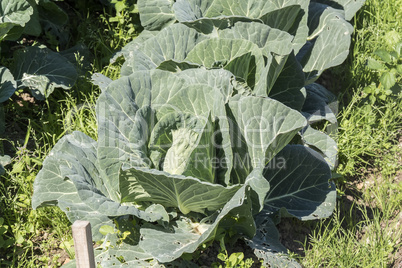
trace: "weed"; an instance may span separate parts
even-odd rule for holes
[[[377,73],[377,77],[379,82],[377,86],[376,82],[369,85],[365,87],[363,91],[368,98],[372,106],[378,100],[385,101],[387,97],[393,95],[394,98],[398,96],[401,92],[402,71],[402,42],[400,42],[398,37],[398,42],[392,50],[379,49],[374,52],[378,59],[369,58],[367,63],[367,67]]]

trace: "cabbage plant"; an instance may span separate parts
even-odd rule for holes
[[[5,80],[12,81],[14,90],[25,88],[29,88],[33,96],[39,100],[43,100],[49,96],[56,88],[70,89],[75,83],[78,77],[78,73],[75,66],[76,62],[75,57],[69,57],[68,53],[81,52],[81,57],[83,51],[74,47],[61,53],[55,52],[42,45],[40,46],[29,47],[20,48],[13,53],[13,57],[10,69],[11,75],[7,72],[0,71],[0,81]],[[0,3],[0,43],[5,42],[21,40],[23,35],[26,35],[38,37],[45,34],[50,36],[54,36],[59,47],[66,47],[69,37],[65,28],[68,23],[68,15],[55,3],[51,0],[2,0]],[[8,83],[5,90],[3,85],[0,89],[1,96],[11,91],[11,87]],[[0,66],[4,70],[6,67]]]
[[[91,221],[94,241],[104,241],[97,251],[97,261],[102,267],[130,265],[136,267],[180,265],[180,257],[225,234],[235,239],[242,237],[267,266],[299,266],[285,255],[286,249],[280,243],[276,225],[282,217],[293,217],[303,220],[317,219],[330,216],[334,208],[336,196],[335,185],[329,180],[336,161],[336,143],[330,136],[314,128],[315,123],[321,121],[336,122],[335,113],[331,106],[334,96],[314,81],[326,69],[343,61],[347,54],[352,28],[347,21],[361,5],[361,1],[242,1],[237,3],[230,1],[154,0],[138,2],[142,23],[146,30],[115,56],[125,58],[120,78],[114,81],[100,75],[93,76],[94,82],[103,89],[96,105],[98,132],[97,141],[80,132],[74,132],[62,138],[51,151],[34,183],[33,208],[57,204],[73,222],[78,219]]]
[[[330,216],[334,205],[335,189],[328,181],[332,175],[329,166],[320,154],[301,145],[288,145],[296,133],[306,126],[307,121],[301,113],[275,100],[236,92],[244,90],[243,84],[237,84],[233,74],[224,70],[190,69],[175,73],[160,70],[140,71],[112,82],[102,93],[97,102],[98,142],[79,132],[75,132],[62,138],[51,151],[35,181],[34,188],[33,207],[56,204],[65,211],[70,220],[85,219],[91,221],[94,240],[102,239],[101,228],[107,225],[130,232],[128,237],[108,248],[107,254],[116,255],[127,261],[154,259],[160,262],[169,262],[213,239],[218,227],[230,226],[236,233],[252,238],[257,230],[252,216],[259,213],[271,214],[280,209],[287,208],[282,212],[303,219]]]

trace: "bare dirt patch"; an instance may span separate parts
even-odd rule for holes
[[[61,248],[61,244],[59,239],[52,233],[45,231],[41,231],[37,233],[37,235],[32,241],[34,244],[34,254],[37,256],[41,256],[41,259],[36,261],[37,266],[58,267],[63,264],[68,263],[70,259],[69,255],[65,249]],[[47,248],[44,251],[43,245],[47,245],[51,249]]]

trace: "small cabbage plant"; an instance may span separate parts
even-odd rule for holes
[[[0,66],[0,82],[7,81],[6,86],[1,85],[0,90],[0,96],[9,95],[9,97],[18,89],[28,88],[35,99],[42,100],[46,99],[56,88],[71,89],[76,82],[79,73],[76,67],[77,61],[74,53],[80,53],[80,57],[90,58],[86,49],[81,44],[60,52],[55,52],[43,45],[27,46],[15,46],[15,41],[22,40],[24,36],[29,38],[46,36],[54,38],[53,45],[63,48],[67,46],[69,39],[67,28],[69,19],[67,13],[62,9],[52,0],[2,0],[0,3],[0,44],[0,54],[2,47],[13,46],[15,51],[12,57],[11,63],[8,70],[5,66]],[[2,57],[7,58],[10,50],[10,47],[3,52]],[[6,63],[10,61],[2,61]]]
[[[191,266],[179,258],[185,253],[190,253],[226,232],[235,238],[242,237],[266,265],[282,267],[299,265],[285,256],[286,250],[280,243],[276,226],[282,217],[294,217],[302,220],[317,219],[330,216],[335,206],[336,190],[330,179],[336,160],[336,143],[330,136],[312,127],[319,121],[337,122],[332,105],[334,96],[314,81],[327,68],[341,63],[347,55],[352,28],[345,18],[351,18],[363,1],[244,1],[154,0],[138,2],[142,23],[146,30],[115,56],[125,58],[120,78],[114,81],[100,75],[92,79],[103,89],[96,105],[98,128],[98,141],[80,132],[74,132],[62,138],[51,151],[34,183],[33,208],[57,204],[71,220],[87,220],[91,222],[94,241],[104,241],[97,250],[96,261],[103,267],[114,266],[148,267]]]

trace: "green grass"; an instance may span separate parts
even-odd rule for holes
[[[317,222],[313,229],[309,242],[304,244],[306,256],[300,260],[304,267],[390,267],[394,260],[393,255],[402,245],[402,232],[399,215],[402,210],[402,182],[395,181],[395,176],[384,176],[377,173],[371,175],[372,177],[356,185],[350,184],[346,186],[349,190],[355,188],[355,192],[359,192],[360,196],[350,196],[340,199],[333,217]]]
[[[400,18],[402,17],[402,0],[386,0],[382,1],[376,0],[367,0],[365,5],[358,12],[354,19],[355,32],[353,36],[353,42],[350,55],[347,61],[348,69],[338,68],[338,72],[342,72],[342,76],[346,76],[348,81],[344,84],[351,95],[360,87],[368,85],[376,79],[375,74],[367,70],[366,66],[367,58],[372,57],[374,50],[381,48],[390,49],[397,41],[395,35],[402,41],[402,22]],[[394,38],[389,37],[394,35]],[[352,88],[356,90],[351,91]]]
[[[304,246],[312,248],[302,260],[302,266],[307,267],[387,267],[391,264],[390,256],[401,243],[397,241],[401,236],[401,231],[396,228],[396,223],[386,223],[385,216],[381,216],[380,212],[376,211],[371,219],[367,214],[369,213],[362,207],[358,207],[363,214],[363,219],[349,228],[345,228],[343,225],[345,218],[341,219],[337,212],[330,222],[320,223],[313,232],[309,245]],[[319,248],[319,250],[314,249]]]
[[[395,159],[400,150],[397,145],[397,137],[401,134],[399,131],[402,127],[402,99],[390,99],[386,102],[378,105],[371,105],[364,101],[360,91],[357,91],[349,104],[340,114],[340,124],[338,140],[339,154],[340,163],[337,172],[347,176],[363,175],[367,170],[367,168],[376,168],[381,170],[388,175],[396,172],[400,166]]]

